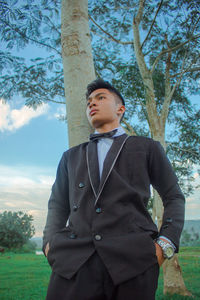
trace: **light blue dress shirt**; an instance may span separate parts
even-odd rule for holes
[[[113,139],[111,138],[102,138],[98,140],[97,146],[98,160],[99,166],[99,170],[100,178],[101,178],[103,167],[104,161],[107,154],[109,150],[110,149],[113,142]],[[120,127],[114,129],[117,129],[117,131],[113,137],[116,137],[124,134],[125,133],[124,129],[120,126]],[[96,130],[95,133],[98,133]]]

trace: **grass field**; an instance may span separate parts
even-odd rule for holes
[[[0,300],[45,300],[46,291],[51,270],[44,256],[38,256],[34,254],[20,254],[6,253],[0,256]],[[159,287],[158,287],[156,300],[196,300],[200,300],[200,247],[192,248],[186,247],[181,249],[179,260],[182,268],[184,280],[187,287],[194,297],[185,297],[176,295],[172,296],[163,296],[162,289],[162,272],[161,270],[159,281]]]

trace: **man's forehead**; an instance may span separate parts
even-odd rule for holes
[[[98,95],[101,94],[112,94],[108,89],[102,88],[98,88],[100,89],[97,89],[90,94],[88,98],[89,99],[93,98]]]

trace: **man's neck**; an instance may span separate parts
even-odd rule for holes
[[[121,125],[118,123],[114,124],[106,124],[100,127],[96,128],[95,127],[95,131],[96,131],[100,133],[110,132],[111,131],[119,127]]]

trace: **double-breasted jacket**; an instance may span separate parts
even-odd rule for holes
[[[115,139],[105,159],[101,180],[99,176],[98,161],[95,142],[86,142],[70,149],[64,153],[58,167],[56,178],[49,201],[47,221],[44,231],[44,247],[49,241],[50,249],[47,258],[54,272],[68,279],[72,277],[93,253],[97,251],[104,263],[115,284],[120,283],[136,276],[144,271],[157,262],[154,240],[158,235],[162,235],[170,239],[176,247],[177,252],[179,247],[179,240],[184,221],[184,197],[179,187],[177,178],[167,157],[160,143],[149,138],[130,136],[123,134]],[[163,222],[159,232],[147,209],[147,204],[150,197],[150,184],[156,189],[162,198],[164,207]]]

